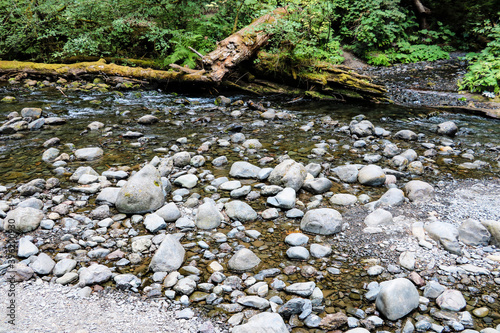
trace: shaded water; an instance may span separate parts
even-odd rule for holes
[[[461,170],[456,165],[469,161],[459,156],[438,155],[435,159],[434,173],[425,174],[426,180],[498,176],[498,148],[500,144],[500,121],[462,114],[438,113],[431,109],[411,108],[389,105],[355,105],[308,101],[292,105],[279,97],[263,99],[264,104],[285,112],[293,119],[285,120],[264,121],[256,111],[241,107],[217,108],[211,96],[179,96],[158,91],[140,91],[110,92],[67,90],[63,93],[51,88],[33,90],[17,89],[0,84],[0,97],[13,94],[18,102],[13,104],[0,104],[0,120],[11,112],[27,107],[41,107],[45,116],[57,116],[67,119],[66,125],[46,126],[41,131],[23,132],[19,135],[0,137],[0,184],[18,183],[37,178],[52,178],[52,167],[41,160],[44,142],[54,136],[61,139],[60,151],[70,154],[72,150],[92,146],[101,146],[104,151],[104,158],[93,162],[69,161],[68,175],[80,165],[91,165],[98,173],[117,166],[127,166],[138,169],[141,163],[174,152],[173,144],[181,150],[196,151],[202,143],[213,138],[228,139],[234,129],[241,131],[248,138],[259,139],[265,148],[249,155],[232,146],[225,148],[214,144],[204,156],[215,157],[226,154],[230,163],[248,156],[248,161],[255,164],[263,157],[276,157],[285,153],[296,160],[306,163],[328,161],[334,166],[349,163],[363,163],[363,154],[374,152],[373,144],[381,145],[384,139],[376,139],[364,148],[352,149],[352,137],[338,130],[340,126],[349,124],[353,117],[363,114],[375,125],[394,132],[405,129],[424,134],[422,141],[439,145],[442,138],[435,136],[433,127],[444,121],[453,120],[461,130],[454,140],[455,147],[461,151],[472,149],[476,158],[489,163],[491,167],[479,171]],[[369,305],[362,298],[364,283],[377,278],[366,278],[366,268],[358,262],[361,258],[337,249],[338,238],[322,239],[334,246],[334,255],[327,260],[320,259],[307,262],[320,271],[327,266],[341,269],[342,274],[325,276],[316,283],[325,292],[327,313],[351,307],[365,307]],[[286,247],[283,242],[285,235],[298,229],[298,221],[281,219],[247,224],[245,228],[259,230],[262,234],[258,241],[242,238],[233,241],[232,246],[242,244],[259,252],[264,263],[260,269],[298,264],[285,258]],[[311,150],[322,141],[328,141],[331,147],[322,158],[311,155]],[[153,114],[161,120],[153,125],[140,125],[135,121],[145,114]],[[365,192],[374,197],[381,194],[383,189],[369,188],[353,185],[353,191]],[[397,143],[402,149],[413,148],[421,156],[425,149],[418,143],[401,142]],[[202,256],[202,249],[196,246],[188,250],[187,263]],[[86,131],[87,125],[94,121],[104,122],[106,128],[96,131]],[[203,168],[210,169],[215,176],[227,176],[227,168],[217,169],[207,163]],[[280,277],[289,282],[300,282],[305,279],[298,273]],[[127,130],[144,133],[144,138],[123,138]],[[122,270],[140,273],[148,267],[143,264]],[[185,243],[199,240],[197,234],[188,234]],[[265,201],[252,204],[256,210],[265,209]],[[328,115],[338,126],[321,122]],[[239,99],[248,100],[250,96],[231,96],[233,101]],[[199,266],[203,271],[209,260],[200,260]],[[187,143],[180,143],[175,140],[182,137],[187,137]],[[442,159],[451,157],[454,162],[448,165]],[[230,113],[241,110],[241,115],[236,117]],[[499,313],[498,305],[488,305]],[[222,197],[228,197],[228,193],[221,193]],[[73,184],[63,183],[63,188]],[[218,230],[226,233],[231,229]],[[147,234],[143,228],[140,234]],[[253,186],[258,182],[249,181]]]

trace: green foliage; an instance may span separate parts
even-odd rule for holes
[[[485,27],[483,28],[490,40],[485,49],[478,53],[469,53],[466,58],[470,63],[468,70],[464,78],[459,85],[460,89],[465,89],[474,92],[491,92],[495,94],[500,94],[500,25],[498,24],[491,26],[490,22],[486,22]]]
[[[397,48],[391,49],[385,52],[375,51],[369,52],[366,57],[368,61],[368,63],[377,66],[389,66],[395,63],[412,63],[422,61],[434,61],[442,59],[449,59],[449,53],[445,51],[438,45],[430,45],[420,44],[412,45],[405,41],[404,41],[397,44]]]

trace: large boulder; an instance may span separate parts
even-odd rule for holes
[[[230,332],[233,333],[287,333],[289,332],[282,318],[279,314],[275,313],[266,312],[262,312],[250,318],[246,324],[236,326],[232,328]]]
[[[176,237],[170,234],[167,234],[159,247],[153,257],[149,266],[149,269],[154,272],[170,272],[176,270],[181,267],[184,261],[185,253],[185,249]]]
[[[419,306],[419,293],[415,286],[410,280],[403,278],[398,278],[393,280],[382,282],[380,285],[381,288],[376,300],[376,307],[387,319],[394,321],[400,319],[408,314]]]
[[[412,180],[405,185],[404,190],[406,194],[410,201],[422,201],[426,200],[431,199],[434,192],[434,188],[429,184],[425,182],[418,180]]]
[[[115,205],[118,210],[122,213],[144,213],[156,210],[164,204],[165,200],[162,189],[160,175],[156,168],[152,165],[148,164],[130,178],[127,183],[123,186],[118,194]]]
[[[3,230],[8,231],[14,231],[20,233],[24,233],[32,231],[38,228],[42,219],[43,219],[44,215],[42,211],[34,208],[28,207],[19,207],[9,212],[3,221]]]
[[[478,221],[473,219],[466,219],[462,223],[458,229],[459,235],[459,240],[468,245],[475,246],[482,245],[486,245],[490,242],[491,235],[487,228],[482,224]]]
[[[239,271],[246,271],[250,270],[259,265],[261,261],[252,251],[246,248],[243,248],[234,254],[228,262],[228,266],[230,270]]]
[[[342,230],[342,216],[337,210],[329,208],[320,208],[308,211],[304,216],[301,221],[300,228],[303,231],[310,233],[324,235],[329,235],[337,233]]]
[[[459,233],[457,228],[451,224],[442,222],[434,222],[425,226],[425,229],[431,238],[438,242],[442,245],[444,249],[454,254],[461,255],[462,251],[458,240]]]
[[[226,203],[225,208],[226,213],[231,219],[240,221],[241,222],[250,222],[256,220],[258,216],[256,211],[250,206],[244,202],[238,200],[234,200]]]
[[[291,159],[287,159],[276,166],[271,173],[268,178],[268,179],[271,184],[278,185],[285,187],[290,187],[297,191],[302,187],[306,178],[307,174],[305,167],[301,164]]]

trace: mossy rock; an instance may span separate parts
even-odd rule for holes
[[[16,98],[12,96],[6,96],[2,98],[1,102],[4,103],[13,103],[17,102]]]

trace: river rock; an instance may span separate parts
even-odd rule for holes
[[[459,236],[459,240],[468,245],[475,246],[482,245],[486,245],[490,242],[491,235],[487,228],[478,221],[473,219],[466,219],[462,223],[458,229]]]
[[[338,194],[333,195],[330,199],[330,203],[334,205],[345,206],[353,205],[358,201],[357,197],[351,194],[338,193]]]
[[[34,274],[34,272],[32,268],[28,266],[23,262],[19,262],[14,264],[12,269],[11,269],[5,274],[9,279],[13,279],[16,282],[26,281],[32,278]]]
[[[380,208],[375,210],[375,211],[371,213],[365,218],[364,223],[369,227],[377,227],[381,225],[385,225],[392,224],[393,222],[393,217],[391,213],[384,209]]]
[[[329,179],[325,178],[316,178],[314,179],[305,181],[303,186],[302,188],[307,191],[313,194],[321,194],[327,192],[331,188],[333,184]]]
[[[155,233],[159,231],[159,230],[166,229],[167,225],[162,217],[161,217],[155,213],[152,213],[145,216],[144,221],[144,225],[147,230],[152,233]]]
[[[366,166],[365,166],[359,170],[358,176],[358,180],[360,184],[364,185],[373,186],[377,186],[385,184],[386,177],[384,172],[381,167],[371,164]]]
[[[331,331],[338,329],[348,323],[348,319],[347,315],[342,312],[336,312],[338,313],[333,313],[325,315],[323,318],[320,323],[320,327],[326,330]]]
[[[32,197],[25,200],[17,205],[17,208],[24,207],[30,207],[38,210],[42,210],[43,206],[44,206],[43,202],[39,199]]]
[[[37,257],[35,261],[30,264],[30,266],[33,270],[36,273],[40,275],[46,275],[50,273],[54,267],[56,263],[55,262],[51,257],[44,253],[40,253]]]
[[[149,266],[149,269],[154,272],[170,272],[176,270],[181,266],[184,261],[185,251],[182,245],[176,237],[170,234],[167,234],[158,248],[153,257]]]
[[[85,148],[79,149],[74,152],[75,156],[78,160],[92,161],[101,158],[103,155],[103,151],[101,148],[97,147],[88,147],[90,148]]]
[[[429,184],[425,182],[418,180],[412,180],[405,185],[404,190],[406,194],[410,201],[423,201],[431,199],[434,192],[434,188]]]
[[[405,197],[403,191],[397,188],[390,188],[388,191],[383,194],[375,204],[375,207],[380,207],[380,208],[397,206],[401,205],[404,201]]]
[[[414,285],[410,280],[403,278],[398,278],[393,280],[382,282],[380,285],[381,288],[376,300],[376,307],[385,317],[392,321],[397,320],[405,316],[418,307],[419,303],[419,295],[418,291]]]
[[[441,309],[444,310],[453,311],[457,312],[463,309],[467,305],[465,299],[460,291],[451,289],[446,289],[436,300],[436,302]]]
[[[236,326],[231,329],[231,333],[262,333],[264,332],[269,333],[287,333],[289,332],[282,318],[279,314],[275,313],[266,312],[262,312],[250,318],[246,324]]]
[[[70,176],[70,180],[76,182],[78,182],[81,176],[86,175],[99,176],[99,175],[92,167],[86,166],[87,167],[84,166],[80,167]]]
[[[118,289],[131,289],[129,288],[137,289],[141,284],[141,279],[136,276],[132,274],[119,274],[113,277],[114,280]]]
[[[310,252],[313,257],[318,258],[322,258],[327,256],[331,254],[332,250],[330,246],[326,246],[318,244],[311,244],[310,248]]]
[[[175,179],[173,183],[178,186],[179,186],[190,189],[196,186],[198,181],[198,177],[196,175],[192,174],[186,174],[180,176]]]
[[[52,147],[44,151],[44,152],[42,155],[42,161],[47,162],[52,162],[58,157],[60,152],[59,149],[55,148]]]
[[[406,251],[404,252],[402,252],[399,257],[399,262],[401,266],[409,270],[414,270],[415,268],[415,254],[414,252]]]
[[[349,124],[349,129],[351,133],[351,135],[355,135],[359,137],[364,137],[374,135],[375,131],[375,129],[373,125],[370,121],[366,120],[362,120],[359,122],[355,120],[354,120]]]
[[[439,283],[439,282],[431,280],[427,282],[425,288],[424,286],[423,296],[430,299],[435,299],[441,295],[446,289],[447,288]]]
[[[437,125],[437,133],[442,135],[453,136],[458,132],[458,128],[456,124],[452,121],[446,121],[448,122],[444,122]]]
[[[100,129],[104,127],[105,126],[104,123],[98,121],[94,121],[87,125],[87,128],[92,131],[95,131]]]
[[[257,296],[245,296],[238,299],[237,302],[242,305],[249,307],[256,308],[260,310],[263,310],[269,307],[270,305],[269,301],[267,299]]]
[[[261,170],[261,168],[252,164],[251,164],[247,162],[239,161],[232,164],[230,171],[230,176],[237,178],[257,178],[259,173]]]
[[[119,193],[121,189],[122,188],[112,187],[105,187],[99,194],[96,199],[96,203],[98,204],[115,205]]]
[[[316,234],[325,235],[329,235],[337,233],[342,230],[342,225],[343,221],[342,216],[337,210],[329,208],[321,208],[308,211],[301,220],[300,229],[306,232]]]
[[[176,284],[173,289],[178,293],[184,295],[189,295],[193,293],[196,287],[196,282],[190,278],[189,277],[185,277],[185,278],[180,279]]]
[[[442,222],[434,222],[425,226],[425,229],[431,238],[440,243],[443,247],[445,249],[451,253],[461,255],[462,251],[458,239],[459,233],[457,228],[451,224]]]
[[[224,205],[226,213],[231,219],[240,221],[241,222],[250,222],[256,220],[258,216],[256,211],[250,206],[244,202],[237,200],[232,201],[228,202]]]
[[[179,209],[175,203],[171,202],[166,204],[155,212],[155,214],[156,214],[162,218],[165,222],[174,222],[178,220],[181,216],[181,213]]]
[[[206,202],[199,206],[195,222],[198,228],[207,230],[212,229],[219,227],[222,221],[222,217],[213,200],[206,200]]]
[[[294,207],[295,206],[296,194],[295,190],[293,188],[287,187],[277,194],[276,196],[272,197],[268,197],[267,202],[270,205],[281,208],[286,209],[290,209]]]
[[[288,293],[295,294],[303,297],[307,297],[311,296],[316,286],[315,282],[309,281],[311,282],[304,282],[294,283],[286,287],[285,290]]]
[[[348,183],[353,183],[357,181],[359,171],[357,167],[353,165],[346,165],[344,166],[340,166],[333,169],[333,173],[334,171],[338,178],[339,177],[341,181]]]
[[[251,250],[244,248],[234,254],[228,262],[229,269],[236,271],[247,271],[252,269],[258,265],[261,261]]]
[[[21,111],[21,116],[24,118],[30,118],[37,119],[41,117],[42,113],[42,109],[40,108],[34,108],[28,107],[30,108],[23,108]]]
[[[410,130],[401,130],[394,134],[394,138],[399,139],[411,141],[417,140],[418,137],[416,133]]]
[[[293,260],[308,260],[310,256],[310,255],[309,251],[305,248],[301,246],[294,246],[289,248],[286,252],[287,257]]]
[[[136,121],[140,124],[148,125],[153,124],[158,122],[159,120],[156,116],[150,115],[145,115],[141,117]]]
[[[161,184],[160,175],[156,168],[149,164],[147,164],[138,172],[129,178],[126,184],[123,186],[118,194],[115,206],[122,213],[144,213],[153,211],[161,207],[165,201]]]
[[[53,272],[54,276],[59,277],[71,271],[76,267],[77,263],[77,261],[73,259],[68,258],[64,258],[56,263],[54,267]]]
[[[308,236],[301,233],[290,233],[285,239],[285,243],[286,243],[293,246],[299,246],[307,244],[308,240],[309,242],[309,238]]]
[[[491,235],[491,240],[490,240],[492,244],[498,247],[500,247],[500,221],[490,220],[482,220],[481,223],[487,228]]]
[[[43,211],[29,207],[20,207],[13,210],[9,211],[3,221],[3,230],[8,231],[15,231],[20,233],[24,233],[32,231],[38,228],[39,225],[44,216]]]
[[[79,272],[79,286],[83,287],[84,286],[104,283],[109,280],[112,276],[112,272],[108,267],[101,264],[92,264],[91,266],[82,268]]]
[[[38,253],[39,251],[37,247],[26,237],[23,237],[19,239],[18,251],[17,254],[18,256],[23,258],[27,258]]]
[[[301,164],[291,159],[286,159],[286,160],[277,165],[269,175],[268,180],[271,184],[278,185],[286,187],[290,187],[297,191],[302,187],[306,178],[307,174],[305,167]]]

